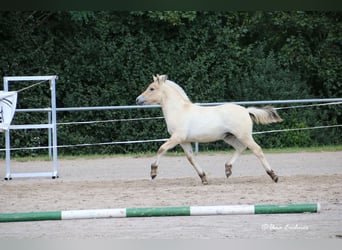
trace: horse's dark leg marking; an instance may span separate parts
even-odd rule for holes
[[[157,172],[158,166],[154,163],[152,164],[151,165],[151,173],[150,174],[152,179],[153,179],[157,176]]]
[[[266,171],[269,176],[270,176],[273,181],[277,183],[278,181],[278,177],[274,172],[273,170],[269,171]]]
[[[200,177],[203,185],[207,185],[208,183],[206,176],[206,175],[203,171],[203,174],[199,174]]]
[[[232,165],[231,164],[227,164],[226,162],[225,167],[225,173],[227,178],[229,178],[232,173]]]

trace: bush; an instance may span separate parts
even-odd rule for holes
[[[341,96],[341,72],[342,64],[341,12],[159,12],[113,12],[101,11],[79,12],[55,12],[36,11],[32,12],[0,12],[0,50],[0,75],[58,75],[57,92],[57,107],[128,105],[134,104],[136,98],[151,81],[151,74],[166,74],[184,88],[193,102],[218,102],[252,100],[297,99],[312,97],[326,98]],[[168,137],[163,119],[143,121],[103,123],[86,125],[59,125],[58,130],[59,145],[68,144],[91,143]],[[331,144],[340,143],[341,135],[339,128],[323,132],[319,131],[290,132],[279,134],[257,135],[257,140],[266,147]],[[272,129],[303,127],[321,124],[341,124],[341,107],[335,106],[317,110],[281,111],[285,123],[272,125]],[[142,110],[90,112],[58,112],[58,122],[121,119],[138,117],[161,116],[160,110]],[[160,143],[68,148],[58,150],[62,154],[105,153],[118,153],[156,150]],[[20,95],[18,108],[32,106],[47,107],[49,98],[48,90],[38,87]],[[38,144],[33,138],[38,138],[41,145],[47,144],[46,131],[37,131],[32,134],[19,132],[13,134],[12,147]],[[15,123],[40,122],[46,121],[46,114],[35,116],[22,114],[15,117]],[[212,147],[223,148],[227,145],[216,143]],[[269,128],[255,126],[256,131]],[[32,154],[25,151],[19,153],[15,154]]]

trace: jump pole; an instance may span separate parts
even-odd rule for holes
[[[77,210],[59,211],[37,212],[11,213],[6,213],[0,214],[0,222],[10,222],[31,221],[54,220],[92,219],[105,218],[145,217],[176,216],[198,216],[221,215],[235,215],[258,214],[276,214],[299,213],[313,213],[320,212],[320,203],[309,203],[307,204],[296,204],[274,205],[239,205],[217,206],[188,206],[166,207],[125,208],[107,209]]]

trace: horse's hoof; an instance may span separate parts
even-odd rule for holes
[[[158,166],[154,164],[151,165],[151,170],[150,175],[153,180],[157,175],[157,172]]]
[[[225,167],[225,171],[227,179],[228,178],[231,176],[232,172],[232,165],[231,164],[227,165],[226,163]]]
[[[277,183],[279,178],[274,172],[272,169],[271,171],[267,171],[267,173],[275,183]]]
[[[278,181],[278,176],[276,174],[274,178],[272,178],[275,183],[279,182]]]
[[[201,179],[203,185],[208,185],[208,183],[205,173],[201,174],[203,175],[199,175]]]

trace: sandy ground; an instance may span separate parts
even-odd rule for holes
[[[0,180],[0,213],[84,209],[124,208],[131,207],[223,205],[254,204],[276,204],[320,202],[322,209],[321,213],[307,214],[239,215],[213,216],[93,219],[62,221],[53,221],[0,223],[0,239],[30,238],[61,239],[89,239],[100,238],[123,239],[207,239],[217,239],[236,238],[240,239],[261,238],[277,239],[282,238],[306,239],[323,238],[342,238],[342,151],[332,152],[266,154],[267,158],[275,171],[280,177],[279,182],[275,183],[266,175],[261,165],[253,154],[243,154],[234,167],[232,176],[226,180],[224,173],[224,163],[232,154],[215,154],[206,155],[201,154],[196,158],[208,175],[209,185],[203,186],[199,178],[183,156],[167,156],[162,159],[158,177],[153,181],[149,179],[150,163],[154,161],[152,157],[111,157],[100,159],[83,159],[59,160],[59,172],[60,178],[53,180],[49,178],[17,178],[10,181]],[[36,161],[22,162],[12,161],[12,172],[52,171],[52,163],[48,161]],[[0,177],[5,176],[5,162],[0,160]]]

